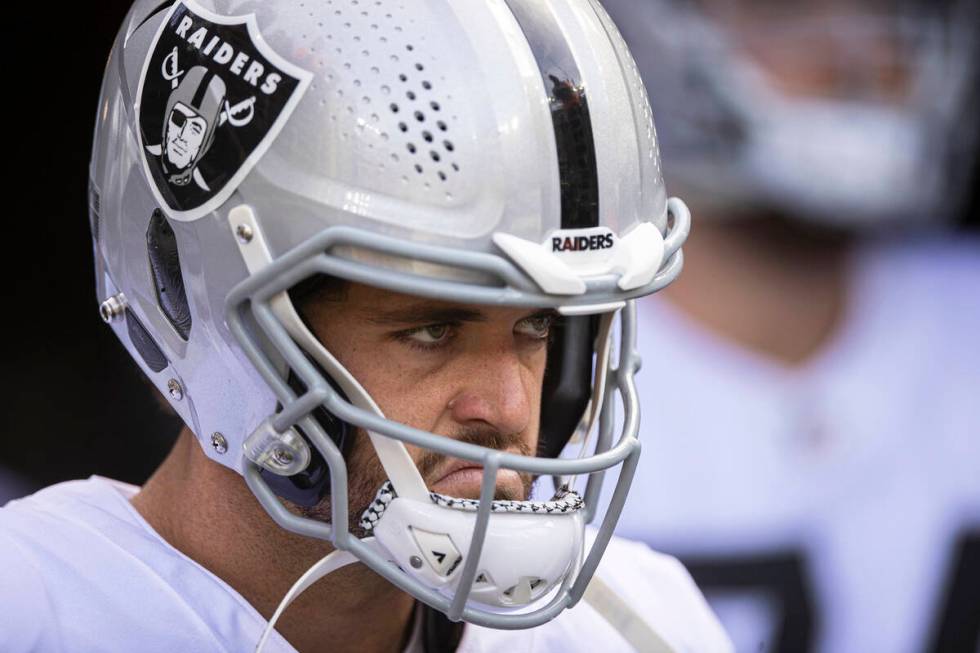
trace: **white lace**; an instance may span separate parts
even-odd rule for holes
[[[578,493],[561,487],[550,501],[493,500],[491,504],[491,512],[536,513],[549,514],[574,512],[585,506],[582,498]],[[361,527],[370,532],[384,513],[391,501],[397,496],[390,481],[386,481],[379,490],[374,500],[364,512],[359,523]],[[477,511],[480,504],[479,500],[457,498],[431,492],[429,496],[433,503],[443,507],[471,512]]]

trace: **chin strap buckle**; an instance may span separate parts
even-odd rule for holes
[[[294,428],[290,428],[282,434],[272,426],[271,418],[266,418],[244,441],[244,454],[250,461],[275,474],[282,476],[291,476],[305,470],[309,464],[311,456],[309,446]]]

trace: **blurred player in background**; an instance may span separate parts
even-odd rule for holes
[[[682,556],[705,591],[740,651],[977,651],[980,616],[980,330],[980,247],[949,233],[965,197],[977,133],[976,106],[977,15],[975,2],[886,3],[848,1],[604,0],[637,56],[659,118],[667,181],[689,198],[697,223],[687,249],[687,274],[664,298],[641,301],[639,351],[659,372],[642,387],[644,454],[619,532]]]

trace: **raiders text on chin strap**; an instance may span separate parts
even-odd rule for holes
[[[639,453],[634,300],[667,286],[680,272],[690,216],[683,202],[665,195],[652,112],[636,66],[615,25],[596,0],[395,3],[325,4],[270,2],[182,0],[164,9],[138,1],[118,36],[104,80],[91,169],[91,214],[103,316],[153,383],[164,392],[211,459],[238,472],[275,522],[294,533],[329,541],[338,549],[310,570],[285,598],[277,614],[305,587],[338,566],[357,560],[447,618],[505,630],[544,624],[586,596],[605,615],[632,621],[606,587],[589,585],[625,500]],[[542,399],[539,455],[524,456],[466,443],[390,420],[359,382],[310,332],[290,298],[325,276],[407,294],[466,304],[555,309],[563,318],[551,348]],[[479,501],[430,494],[405,444],[484,466]],[[354,428],[365,432],[388,478],[359,520],[364,533],[350,531],[347,443]],[[563,480],[550,501],[494,501],[495,475],[500,468]],[[619,480],[588,550],[584,526],[595,514],[604,471],[620,468]],[[300,516],[284,508],[281,496],[308,505],[329,500],[333,524]],[[659,641],[637,616],[624,636],[648,642]],[[617,397],[625,412],[620,422],[611,415]],[[574,434],[575,456],[559,455]]]

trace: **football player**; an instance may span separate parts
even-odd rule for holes
[[[433,2],[140,0],[122,26],[105,71],[91,162],[91,217],[100,315],[186,425],[170,455],[141,489],[98,477],[53,486],[0,509],[0,648],[4,651],[631,651],[730,651],[730,643],[686,572],[676,561],[611,535],[639,456],[634,300],[668,285],[680,271],[690,215],[682,201],[666,196],[647,96],[626,45],[601,5],[591,0]],[[180,177],[170,173],[172,141],[196,117],[202,134]],[[589,529],[605,470],[623,470],[603,521]],[[174,122],[175,97],[197,111]],[[545,501],[530,501],[533,484],[553,490]],[[621,427],[611,416],[616,402],[625,410]],[[561,453],[574,436],[575,455]]]

